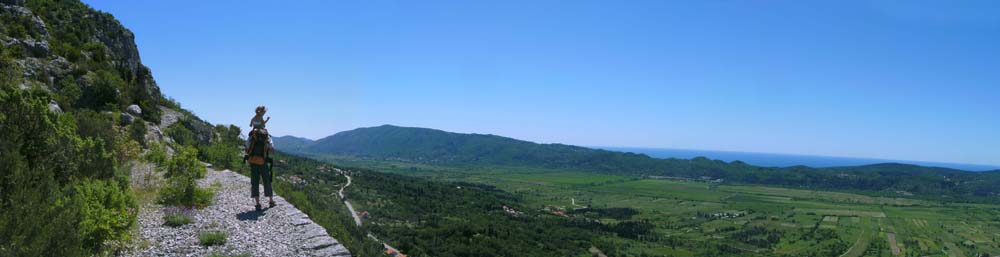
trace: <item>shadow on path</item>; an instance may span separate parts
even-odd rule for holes
[[[264,210],[259,211],[253,210],[244,212],[237,214],[237,219],[241,221],[244,221],[251,220],[255,221],[259,219],[259,217],[264,215]]]

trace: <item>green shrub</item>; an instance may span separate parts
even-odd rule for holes
[[[165,176],[168,180],[168,186],[161,190],[161,203],[165,204],[201,208],[210,205],[214,195],[214,191],[197,187],[197,180],[204,177],[206,169],[197,158],[197,151],[193,147],[179,146],[175,155],[166,162],[166,171]]]
[[[147,146],[146,138],[145,137],[148,129],[146,124],[141,120],[137,120],[128,126],[129,138],[137,142],[143,146]]]
[[[198,237],[200,242],[202,246],[222,245],[226,243],[227,237],[226,232],[222,231],[204,231],[199,233]]]
[[[148,121],[160,123],[162,112],[158,107],[156,103],[160,101],[156,99],[139,99],[138,104],[142,110],[141,118]],[[148,98],[155,98],[152,96],[142,96]]]
[[[194,180],[199,179],[204,177],[207,170],[197,158],[198,153],[195,148],[186,146],[179,146],[176,150],[175,155],[166,162],[166,168],[167,168],[165,176],[167,178],[185,178]]]
[[[90,52],[91,54],[92,61],[98,62],[102,62],[106,61],[107,51],[105,45],[99,42],[89,42],[82,46],[83,50]]]
[[[57,82],[58,88],[58,96],[56,100],[60,103],[61,107],[65,110],[69,110],[76,105],[78,100],[82,97],[82,91],[76,81],[75,77],[71,76],[68,76],[61,79]]]
[[[117,184],[104,181],[87,179],[76,185],[73,200],[80,207],[79,214],[78,233],[82,238],[85,247],[92,249],[99,249],[102,243],[109,240],[125,240],[128,236],[128,231],[136,222],[136,204],[133,197],[128,191]]]
[[[89,80],[91,85],[85,89],[82,99],[83,107],[95,109],[114,111],[119,109],[118,107],[129,102],[126,96],[121,93],[126,87],[125,81],[115,72],[104,70],[100,70],[95,74],[85,77]]]
[[[115,120],[113,116],[88,109],[83,109],[73,113],[77,127],[77,133],[84,138],[98,138],[105,142],[113,142],[116,131],[114,130]]]
[[[143,158],[147,161],[154,164],[159,167],[166,167],[167,161],[168,159],[165,148],[166,146],[160,144],[156,142],[152,142],[147,146],[149,151],[145,154]]]
[[[242,161],[242,157],[238,148],[217,142],[200,148],[204,161],[212,164],[217,169],[233,169],[240,165]]]
[[[196,144],[195,135],[191,130],[183,125],[184,121],[178,121],[170,126],[165,130],[166,134],[170,136],[176,143],[187,146],[192,146]]]
[[[209,189],[204,188],[200,188],[196,186],[180,185],[176,184],[175,181],[168,181],[168,186],[160,190],[160,203],[175,206],[181,206],[199,208],[203,208],[211,205],[215,192]]]
[[[4,24],[3,32],[14,38],[26,38],[30,37],[35,38],[40,38],[38,32],[32,29],[33,25],[32,24],[31,17],[27,15],[18,15],[11,13],[0,14],[0,24]]]
[[[228,169],[238,171],[242,169],[246,169],[246,165],[242,165],[242,154],[239,148],[246,142],[240,136],[241,132],[239,127],[232,125],[229,126],[217,125],[212,129],[215,135],[211,144],[199,146],[202,160],[211,164],[218,169]]]
[[[173,214],[169,214],[165,216],[165,225],[172,227],[177,227],[189,224],[193,221],[192,217],[186,214],[182,213],[175,213]]]
[[[75,121],[77,134],[83,139],[79,140],[73,140],[74,148],[79,149],[75,155],[77,159],[75,165],[80,175],[87,177],[106,179],[115,177],[116,168],[115,152],[116,148],[115,141],[118,136],[116,131],[113,118],[108,115],[85,109],[68,115],[64,115],[64,119],[72,119],[69,122]]]

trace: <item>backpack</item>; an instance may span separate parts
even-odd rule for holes
[[[269,135],[266,130],[260,129],[253,129],[248,136],[248,138],[250,141],[249,147],[246,151],[249,157],[248,162],[255,165],[264,165],[269,154],[270,150],[270,146],[268,145],[269,139]]]

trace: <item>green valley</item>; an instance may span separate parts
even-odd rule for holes
[[[585,172],[494,167],[488,168],[413,166],[400,163],[353,162],[340,159],[334,163],[351,163],[346,165],[367,166],[371,169],[453,183],[471,183],[487,185],[522,198],[525,206],[565,219],[592,218],[606,224],[634,221],[649,222],[653,228],[646,234],[632,238],[610,233],[600,233],[597,247],[612,256],[712,256],[724,255],[767,256],[951,256],[943,252],[960,251],[966,253],[1000,253],[1000,205],[953,203],[905,198],[876,197],[851,193],[783,188],[754,185],[721,185],[707,182],[622,176],[596,175]],[[629,217],[612,218],[599,215],[594,211],[615,208],[635,209],[637,213]],[[892,255],[891,234],[901,255]]]
[[[469,202],[477,202],[481,212],[501,212],[503,203],[547,224],[548,229],[576,229],[579,239],[548,237],[545,242],[571,241],[562,244],[573,254],[557,252],[556,256],[589,256],[588,248],[593,247],[610,256],[971,256],[1000,253],[1000,207],[987,198],[982,201],[949,201],[925,192],[905,195],[895,190],[863,190],[850,187],[792,186],[783,181],[769,185],[764,182],[750,183],[724,171],[741,167],[748,170],[733,173],[784,172],[780,169],[753,167],[745,164],[700,160],[724,167],[721,177],[693,176],[672,176],[575,168],[555,168],[523,162],[519,165],[470,161],[435,162],[444,158],[392,158],[390,153],[375,159],[371,156],[305,153],[310,141],[301,141],[291,149],[300,155],[346,167],[360,167],[353,173],[357,177],[373,177],[367,182],[356,182],[359,187],[348,191],[348,195],[357,195],[355,208],[368,212],[369,229],[381,239],[396,243],[402,252],[415,251],[421,256],[468,256],[445,249],[431,247],[443,241],[422,241],[415,238],[435,238],[462,232],[442,230],[439,223],[428,220],[444,219],[455,224],[475,220],[473,215],[434,211],[418,206],[432,201],[434,208],[457,209]],[[933,174],[939,171],[956,176],[990,176],[994,175],[906,165],[879,165],[817,169],[795,167],[786,169],[809,173],[836,172],[853,176],[883,175],[876,183],[892,183],[894,174]],[[428,184],[451,185],[453,192],[462,192],[457,188],[488,192],[496,196],[458,201],[448,194],[427,194],[426,187],[390,186],[399,180]],[[517,218],[500,216],[475,222],[513,227],[506,220]],[[493,253],[490,243],[466,241],[472,248]],[[386,144],[354,144],[349,149],[378,149]],[[411,142],[434,143],[426,138],[407,136]],[[392,191],[400,201],[386,201]],[[499,252],[480,256],[511,256]],[[529,256],[554,256],[550,253]]]

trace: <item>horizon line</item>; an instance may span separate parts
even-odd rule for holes
[[[847,156],[816,154],[790,153],[766,152],[745,151],[735,150],[721,150],[699,149],[683,148],[661,147],[637,146],[582,146],[589,148],[607,150],[612,150],[606,148],[616,148],[623,149],[628,148],[639,149],[662,150],[700,151],[709,152],[739,153],[746,154],[784,155],[787,156],[813,157],[837,158],[842,159],[852,159],[866,161],[879,161],[873,164],[888,163],[910,164],[920,166],[928,166],[920,164],[912,164],[915,163],[956,165],[979,166],[990,168],[990,170],[983,170],[986,171],[1000,170],[1000,164],[990,164],[972,163],[958,162],[938,161],[916,160],[910,160],[890,158],[869,157]],[[812,167],[811,166],[799,164],[802,166]],[[950,168],[948,167],[938,167],[941,168]],[[613,150],[617,151],[622,152],[619,150]]]

